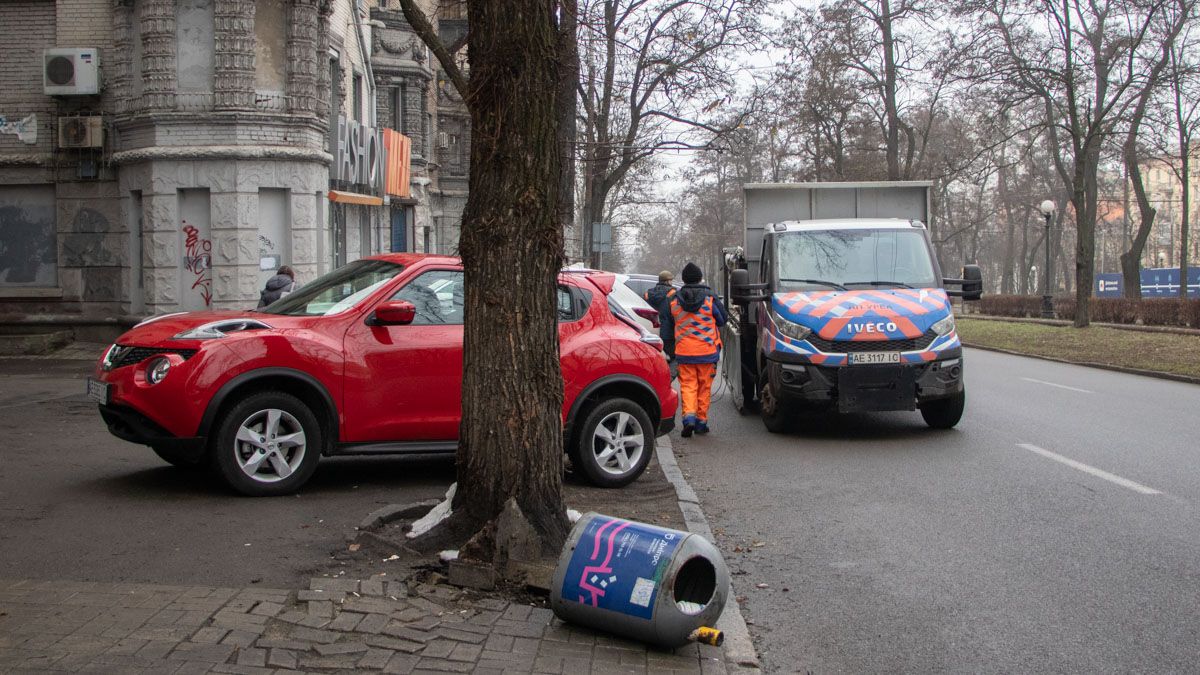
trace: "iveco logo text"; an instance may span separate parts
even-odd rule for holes
[[[849,333],[873,333],[894,332],[898,330],[897,324],[891,322],[875,322],[871,323],[848,324],[847,328]]]

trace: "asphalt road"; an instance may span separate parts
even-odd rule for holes
[[[675,441],[676,452],[716,531],[766,670],[774,672],[1196,672],[1200,651],[1200,386],[972,350],[966,354],[968,411],[956,431],[928,431],[917,412],[807,418],[796,433],[769,435],[757,417],[739,417],[726,395],[713,402],[712,435]]]
[[[176,469],[159,460],[148,448],[120,441],[108,433],[95,408],[82,396],[90,362],[0,359],[0,578],[171,583],[242,587],[259,582],[265,587],[286,588],[334,565],[329,553],[346,545],[345,538],[365,515],[383,505],[442,496],[455,477],[452,459],[340,458],[322,462],[309,485],[297,496],[267,499],[237,497],[206,475]]]

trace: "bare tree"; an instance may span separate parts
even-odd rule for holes
[[[1145,144],[1143,127],[1150,105],[1163,86],[1163,74],[1172,62],[1180,33],[1187,24],[1195,4],[1193,0],[1181,0],[1173,10],[1160,19],[1163,26],[1159,52],[1149,64],[1147,76],[1137,92],[1135,101],[1128,118],[1122,150],[1122,157],[1129,184],[1138,207],[1139,225],[1129,242],[1128,248],[1120,257],[1125,298],[1141,300],[1140,265],[1145,245],[1151,233],[1157,212],[1148,198],[1141,168],[1143,157],[1142,149]]]
[[[470,192],[464,213],[459,247],[465,270],[465,309],[462,420],[457,457],[458,482],[451,531],[478,532],[472,548],[478,556],[491,561],[497,551],[486,524],[514,505],[540,538],[545,554],[558,550],[569,530],[562,498],[563,456],[561,422],[563,387],[559,363],[555,292],[563,254],[562,192],[563,152],[569,133],[561,122],[569,107],[560,97],[574,98],[570,53],[575,36],[570,3],[563,1],[467,0],[469,78],[414,0],[400,0],[406,19],[433,52],[471,114]]]
[[[590,246],[592,224],[602,222],[609,196],[636,164],[663,149],[703,146],[709,140],[692,138],[696,133],[709,138],[726,133],[730,128],[707,123],[703,117],[728,102],[735,88],[731,71],[723,57],[754,34],[763,0],[585,0],[580,4],[581,122],[581,158],[583,244]]]
[[[981,16],[990,19],[985,29],[991,40],[987,55],[995,63],[994,77],[1023,96],[1035,98],[1043,105],[1051,144],[1066,146],[1070,161],[1056,164],[1063,183],[1067,187],[1075,221],[1075,326],[1084,327],[1090,323],[1089,306],[1095,262],[1095,231],[1098,197],[1098,172],[1103,146],[1147,75],[1140,67],[1161,2],[1146,3],[1118,0],[1102,4],[1086,0],[985,0],[977,5]]]

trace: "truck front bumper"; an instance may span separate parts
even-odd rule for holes
[[[879,366],[843,366],[833,367],[771,360],[767,362],[771,381],[777,383],[782,398],[805,407],[817,408],[836,407],[839,412],[861,412],[917,409],[923,403],[956,395],[963,391],[963,363],[960,349],[954,354],[946,354],[947,358],[916,364],[902,364]]]

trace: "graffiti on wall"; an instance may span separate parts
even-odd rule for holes
[[[201,238],[199,230],[183,220],[183,231],[185,235],[184,252],[184,269],[192,275],[191,289],[198,291],[203,299],[205,307],[211,307],[212,289],[211,258],[211,240]]]
[[[31,145],[36,144],[37,140],[37,123],[36,114],[31,114],[19,120],[14,119],[10,120],[4,115],[0,114],[0,134],[15,134],[21,142]]]

